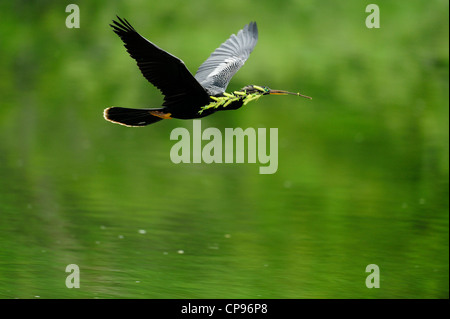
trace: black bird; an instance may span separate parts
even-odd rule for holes
[[[255,85],[250,85],[232,93],[225,92],[229,82],[234,74],[241,68],[253,50],[258,40],[258,32],[256,22],[251,22],[236,34],[231,35],[229,39],[220,45],[199,68],[195,76],[190,73],[183,61],[160,48],[140,35],[127,20],[117,17],[119,22],[115,21],[110,25],[115,33],[121,38],[129,54],[136,62],[143,76],[163,93],[164,101],[161,108],[149,108],[139,109],[116,107],[110,107],[104,110],[104,118],[109,121],[130,127],[142,127],[166,119],[174,118],[183,119],[192,119],[204,117],[220,110],[228,110],[237,109],[251,101],[268,94],[279,95],[292,94],[312,99],[299,93],[293,93]]]

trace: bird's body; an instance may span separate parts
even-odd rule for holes
[[[169,118],[188,119],[202,118],[220,110],[230,110],[237,109],[249,102],[267,94],[293,94],[306,97],[298,93],[292,93],[285,91],[280,91],[254,85],[247,86],[240,90],[229,93],[225,92],[229,82],[233,76],[243,65],[256,45],[258,38],[258,30],[255,22],[251,22],[236,34],[231,35],[229,39],[219,46],[199,68],[195,76],[190,73],[182,60],[163,50],[140,35],[130,24],[127,20],[118,17],[119,22],[113,20],[112,30],[122,39],[129,54],[135,60],[144,77],[164,94],[164,101],[162,107],[158,108],[137,109],[117,107],[112,107],[105,109],[104,114],[105,119],[112,122],[128,126],[144,126]]]

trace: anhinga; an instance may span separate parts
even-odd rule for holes
[[[161,108],[151,108],[139,109],[116,107],[110,107],[104,110],[104,118],[109,121],[130,127],[142,127],[166,119],[174,118],[183,119],[190,119],[201,118],[220,110],[230,110],[237,109],[251,101],[268,94],[279,95],[291,94],[311,98],[298,93],[276,90],[261,86],[250,85],[232,93],[224,92],[233,76],[243,65],[256,45],[258,38],[258,32],[256,22],[251,22],[236,34],[231,35],[229,39],[219,46],[199,68],[195,76],[190,73],[183,61],[160,48],[140,35],[127,20],[117,17],[119,22],[113,20],[112,29],[121,38],[130,56],[136,60],[138,66],[144,77],[161,91],[164,96],[164,101]]]

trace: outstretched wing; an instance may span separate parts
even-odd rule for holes
[[[258,37],[258,32],[256,22],[251,22],[247,25],[235,35],[231,35],[229,39],[220,45],[199,68],[195,76],[198,82],[207,90],[209,94],[214,95],[222,93],[226,90],[229,82],[235,73],[242,67],[257,43]]]
[[[164,94],[164,101],[163,105],[169,108],[174,107],[196,107],[205,105],[209,103],[209,96],[205,90],[193,76],[186,67],[183,61],[171,54],[163,50],[140,35],[131,25],[127,20],[117,17],[119,22],[113,20],[113,24],[110,25],[115,33],[121,38],[130,56],[135,59],[140,70],[144,77]]]

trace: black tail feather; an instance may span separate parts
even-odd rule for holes
[[[137,109],[117,107],[110,107],[104,110],[104,118],[109,121],[115,123],[127,126],[134,127],[141,127],[149,125],[162,120],[162,118],[155,116],[150,113],[152,111],[161,111],[161,109]]]

